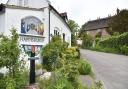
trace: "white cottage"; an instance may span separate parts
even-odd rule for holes
[[[37,50],[40,50],[40,48],[48,43],[53,35],[57,35],[57,34],[61,35],[62,39],[69,43],[71,46],[71,32],[69,27],[67,24],[66,20],[66,16],[63,16],[58,13],[56,9],[52,6],[48,0],[8,0],[6,4],[1,4],[0,7],[0,33],[4,33],[5,35],[9,35],[10,33],[9,29],[10,30],[13,26],[14,27],[18,30],[18,33],[20,37],[19,42],[25,49],[30,50],[32,45],[35,45]]]

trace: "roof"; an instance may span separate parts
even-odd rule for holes
[[[59,12],[51,5],[49,5],[50,8],[56,12],[57,15],[58,13],[58,15],[65,24],[70,30],[71,32],[71,29],[68,24],[63,18]]]
[[[66,12],[62,13],[60,13],[61,17],[65,20],[68,20],[68,17]]]
[[[0,13],[3,12],[1,13],[6,12],[4,11],[6,10],[2,11],[2,8],[7,8],[5,7],[9,8],[20,9],[26,9],[31,10],[40,11],[44,9],[44,8],[48,8],[47,7],[39,8],[33,8],[20,6],[10,5],[4,4],[0,4]],[[49,8],[54,11],[55,11],[55,12],[61,19],[70,30],[71,31],[70,27],[69,26],[65,20],[64,21],[63,16],[61,16],[59,12],[51,5],[49,3]]]
[[[108,25],[110,18],[111,17],[106,17],[108,18],[103,18],[95,20],[89,21],[87,23],[85,27],[85,30],[95,30],[104,28],[108,28],[109,26]]]

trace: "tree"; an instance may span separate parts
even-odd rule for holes
[[[93,41],[94,43],[93,37],[92,37],[86,33],[84,33],[82,39],[83,43],[82,41],[82,48],[91,48],[93,45]]]
[[[108,31],[110,34],[114,34],[114,32],[117,32],[121,34],[121,33],[128,32],[128,10],[125,9],[120,11],[118,9],[118,12],[115,16],[111,17],[109,25],[109,26],[112,28],[108,29]]]
[[[79,26],[74,20],[70,20],[69,19],[68,24],[71,30],[71,45],[74,46],[76,45],[76,41],[77,35],[76,34],[79,30]]]
[[[15,67],[16,69],[18,65],[16,64],[18,64],[18,60],[20,52],[20,50],[18,46],[18,33],[17,35],[16,30],[11,30],[12,34],[11,38],[9,38],[5,36],[2,35],[1,37],[2,39],[1,38],[0,49],[0,66],[3,67],[1,66],[6,66],[6,68],[8,68],[11,75],[14,76],[15,72],[16,72],[15,69]]]
[[[79,32],[79,37],[83,37],[83,36],[86,32],[85,33],[85,28],[87,24],[88,23],[86,23],[82,25]]]
[[[27,74],[25,73],[25,69],[20,65],[24,65],[22,64],[24,63],[19,60],[20,50],[18,43],[18,38],[19,38],[15,28],[14,27],[11,31],[12,35],[11,33],[11,37],[3,36],[5,35],[0,35],[0,69],[1,67],[5,67],[9,70],[8,73],[2,78],[5,80],[2,85],[0,82],[0,87],[5,87],[1,89],[23,89],[23,88],[27,83]],[[1,82],[1,78],[0,80]]]

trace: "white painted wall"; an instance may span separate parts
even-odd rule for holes
[[[45,37],[44,40],[44,42],[42,43],[37,43],[34,45],[38,44],[38,45],[42,44],[40,45],[45,45],[47,44],[49,40],[49,9],[47,8],[45,8],[45,9],[41,11],[31,10],[15,9],[10,8],[6,8],[6,12],[5,15],[1,16],[3,15],[0,15],[1,19],[1,21],[4,21],[2,27],[1,25],[0,30],[3,29],[4,29],[4,34],[6,35],[10,35],[10,31],[9,30],[14,27],[16,28],[18,33],[20,34],[21,32],[21,19],[22,19],[28,16],[32,16],[36,17],[41,20],[44,24],[44,33],[43,37]],[[71,46],[71,34],[70,30],[63,20],[62,19],[57,13],[52,10],[50,14],[50,32],[51,32],[50,34],[53,34],[54,36],[54,31],[55,27],[56,27],[60,29],[60,31],[61,36],[64,32],[65,34],[65,41],[69,43]],[[31,43],[27,43],[25,44],[29,44]],[[5,19],[2,18],[4,17]]]
[[[0,33],[4,33],[5,27],[5,13],[1,13],[0,16]]]
[[[52,10],[50,14],[50,22],[51,20],[50,28],[51,32],[50,32],[53,36],[54,34],[54,28],[56,27],[60,29],[60,34],[61,36],[64,32],[65,34],[65,41],[69,43],[71,46],[71,34],[70,30],[63,21],[61,17],[57,14],[55,14],[57,13]]]
[[[24,4],[25,0],[8,0],[10,1],[6,4],[10,5],[21,6],[23,6],[33,8],[40,8],[47,7],[49,2],[48,0],[29,0],[25,1],[29,4]],[[23,3],[19,4],[19,1]]]
[[[5,22],[5,35],[9,35],[10,33],[9,29],[12,29],[10,28],[15,27],[20,35],[21,29],[21,19],[27,17],[28,16],[32,16],[36,17],[41,20],[44,24],[44,35],[45,39],[43,43],[44,44],[45,44],[49,41],[47,41],[48,35],[48,31],[47,33],[48,29],[48,23],[47,25],[48,21],[47,23],[48,19],[47,21],[48,17],[48,12],[47,8],[43,11],[28,10],[16,9],[14,9],[6,8],[6,12],[5,15],[6,13]]]

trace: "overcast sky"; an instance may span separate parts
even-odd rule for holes
[[[60,12],[65,12],[65,10],[68,14],[69,19],[72,19],[76,21],[80,26],[89,20],[93,20],[98,18],[96,17],[104,18],[102,17],[106,17],[110,14],[112,15],[116,13],[116,10],[117,8],[122,9],[127,8],[128,10],[128,0],[50,0],[53,6]]]
[[[102,17],[106,17],[111,14],[112,15],[116,13],[116,10],[117,8],[122,9],[126,9],[124,8],[128,9],[128,0],[50,0],[52,5],[61,13],[62,12],[67,12],[68,14],[68,18],[71,19],[75,20],[80,26],[89,20],[93,20],[98,18],[96,17],[104,18]],[[6,2],[6,0],[0,0],[0,2]]]

